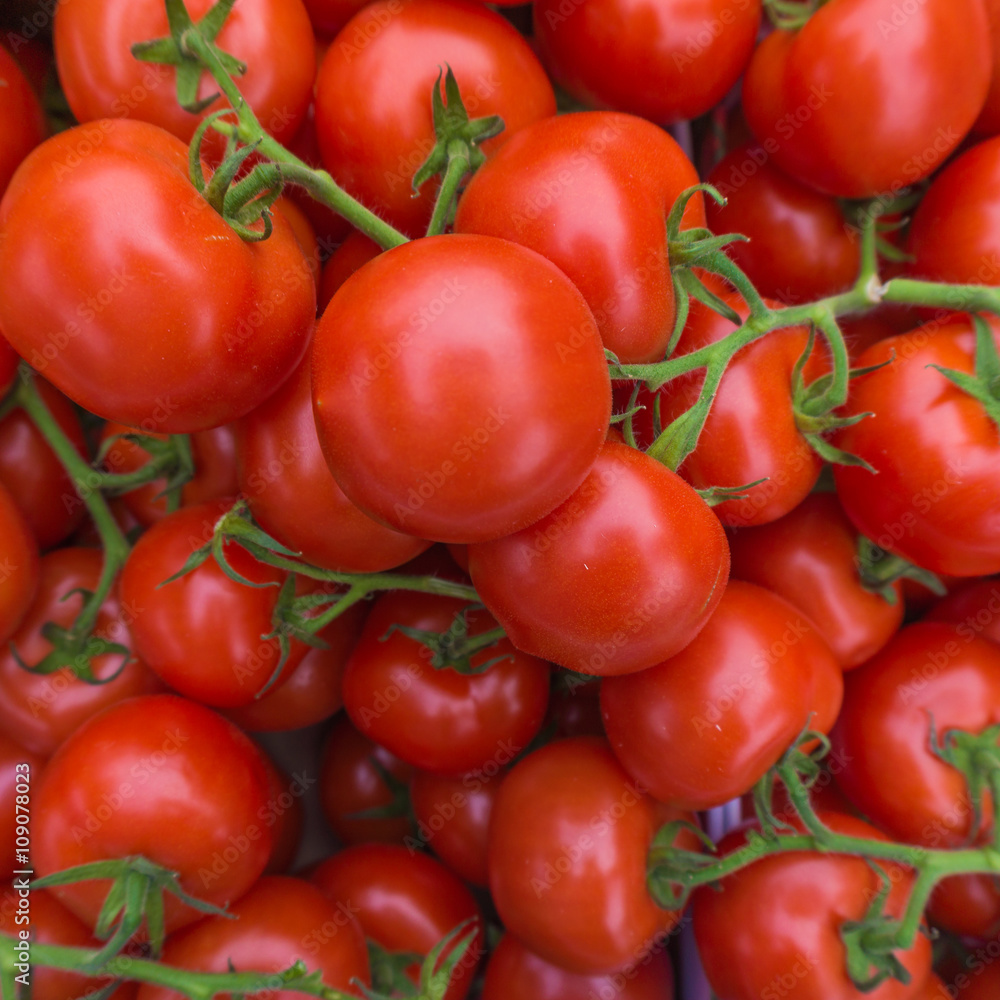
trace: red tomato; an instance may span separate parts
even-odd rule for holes
[[[936,886],[929,902],[926,913],[929,922],[951,933],[965,937],[986,940],[995,939],[1000,930],[1000,884],[996,878],[985,874],[971,874],[944,879]]]
[[[898,191],[927,176],[944,161],[970,129],[985,101],[991,69],[988,23],[982,0],[927,0],[912,14],[903,12],[896,0],[833,0],[820,8],[800,31],[774,31],[753,53],[743,83],[743,107],[748,123],[762,145],[780,167],[805,184],[832,195],[853,198]]]
[[[604,728],[600,705],[600,684],[595,682],[581,682],[573,675],[556,671],[550,700],[548,726],[554,726],[554,736],[563,737],[589,735],[604,736]]]
[[[356,728],[414,766],[438,773],[460,775],[490,763],[507,764],[530,743],[544,720],[548,700],[550,675],[547,664],[516,649],[506,638],[471,658],[473,668],[501,658],[484,672],[468,674],[450,668],[434,669],[429,648],[392,627],[397,625],[435,633],[447,633],[465,604],[461,600],[420,593],[396,591],[379,596],[367,619],[360,638],[349,659],[343,681],[344,705]],[[490,614],[477,609],[466,614],[470,636],[476,636],[497,626]]]
[[[226,542],[225,555],[234,571],[259,586],[240,584],[228,577],[212,557],[176,581],[160,586],[183,567],[192,552],[211,539],[215,523],[233,505],[230,499],[183,508],[163,518],[139,539],[122,570],[121,589],[123,602],[137,610],[129,624],[135,650],[164,682],[184,695],[213,706],[230,708],[251,704],[269,682],[278,665],[281,649],[277,638],[268,638],[275,630],[274,613],[287,572],[261,563],[235,542]],[[310,648],[293,638],[280,678],[287,678]]]
[[[810,619],[845,670],[861,665],[886,644],[902,624],[904,608],[900,583],[893,584],[897,602],[891,605],[884,597],[865,588],[857,571],[857,533],[841,509],[835,494],[817,493],[807,496],[794,510],[768,525],[732,532],[730,539],[732,577],[766,587],[800,609]]]
[[[297,858],[302,840],[305,816],[302,798],[310,785],[316,782],[306,774],[291,776],[278,767],[263,748],[258,747],[261,759],[268,773],[269,794],[266,810],[262,810],[258,817],[267,826],[272,828],[272,847],[264,873],[268,875],[287,873]]]
[[[324,311],[335,293],[350,275],[382,252],[382,248],[372,240],[359,231],[352,230],[340,246],[330,257],[323,268],[318,293],[318,306],[320,314]]]
[[[993,69],[986,101],[973,127],[973,132],[982,135],[992,135],[1000,132],[1000,0],[985,0],[985,7],[989,23],[989,34],[993,64]]]
[[[954,622],[963,638],[978,635],[1000,645],[1000,581],[993,579],[970,581],[936,603],[923,618],[928,621]]]
[[[930,994],[931,1000],[953,1000],[956,996],[960,1000],[993,1000],[1000,990],[1000,966],[996,962],[996,958],[984,949],[978,948],[966,960],[965,969],[956,976],[950,992]]]
[[[335,720],[326,738],[320,757],[320,799],[326,821],[341,843],[348,845],[370,842],[400,843],[412,833],[407,802],[396,803],[393,790],[386,782],[383,771],[402,787],[408,783],[413,772],[412,766],[377,744],[355,729],[345,712]],[[389,814],[380,816],[363,816],[369,810],[384,810]]]
[[[16,350],[77,403],[105,418],[162,432],[186,432],[220,426],[252,410],[287,378],[304,355],[315,315],[315,285],[291,228],[276,214],[272,236],[264,242],[245,243],[197,193],[188,177],[188,150],[180,140],[147,123],[124,119],[94,122],[61,133],[41,145],[25,161],[0,204],[0,327]]]
[[[289,195],[282,194],[272,207],[283,215],[293,231],[305,258],[314,282],[318,285],[321,268],[321,252],[316,232],[305,210]]]
[[[238,490],[234,433],[233,426],[225,425],[209,430],[191,434],[191,448],[196,474],[183,486],[181,496],[182,504],[187,506],[234,495]],[[166,498],[161,495],[166,485],[165,479],[160,479],[123,494],[122,500],[126,508],[141,525],[150,526],[167,514]],[[116,474],[130,473],[144,466],[150,459],[149,453],[139,445],[120,437],[110,447],[104,458],[103,467],[109,472]],[[143,430],[110,421],[105,424],[101,437],[102,443],[117,436],[131,433],[148,434]],[[165,441],[166,435],[153,433],[148,435]]]
[[[317,34],[329,37],[335,36],[353,15],[364,6],[365,0],[304,0],[305,6],[314,29]]]
[[[410,782],[410,796],[420,844],[429,846],[450,869],[472,884],[485,887],[488,883],[488,831],[494,803],[503,774],[496,762],[489,762],[484,768],[458,777],[439,775],[426,771],[417,771]]]
[[[981,404],[944,377],[931,365],[972,373],[975,336],[967,319],[939,325],[931,325],[877,343],[857,360],[860,367],[889,361],[883,368],[853,380],[847,415],[874,412],[873,416],[837,433],[836,446],[866,459],[878,472],[877,477],[862,468],[839,465],[833,468],[838,495],[845,512],[858,529],[882,547],[936,573],[971,576],[1000,572],[1000,520],[996,515],[995,497],[1000,494],[1000,431]],[[1000,328],[994,327],[994,342],[1000,347]]]
[[[456,969],[445,996],[446,1000],[462,1000],[471,987],[476,967],[485,947],[482,923],[477,904],[469,891],[454,874],[426,855],[396,845],[366,844],[348,848],[322,862],[309,878],[339,908],[349,907],[367,937],[389,952],[414,952],[424,956],[446,935],[464,921],[475,918],[478,933]],[[417,965],[406,970],[411,979],[417,982]]]
[[[578,113],[546,119],[523,130],[477,172],[460,201],[455,224],[456,231],[500,237],[534,249],[556,264],[579,288],[593,312],[603,344],[624,362],[639,363],[662,359],[674,326],[675,300],[667,249],[666,218],[679,194],[698,182],[697,172],[678,144],[664,131],[639,118],[617,113]],[[704,226],[704,202],[700,193],[689,202],[685,215],[685,227]]]
[[[310,971],[319,971],[324,985],[356,995],[353,978],[369,985],[369,964],[363,933],[349,910],[332,905],[317,888],[304,880],[285,876],[265,876],[229,908],[231,916],[213,915],[170,936],[163,950],[162,961],[169,966],[220,973],[238,971],[281,972],[301,959]],[[143,983],[137,1000],[180,1000],[181,993]],[[267,990],[271,1000],[300,1000],[301,995],[294,990]]]
[[[761,0],[667,0],[652,7],[641,0],[595,0],[570,6],[560,0],[536,0],[533,10],[535,32],[543,61],[551,73],[574,97],[588,105],[626,111],[662,124],[699,117],[725,97],[744,69],[754,49],[761,17]]]
[[[313,414],[309,365],[306,361],[272,397],[237,424],[237,453],[240,489],[256,521],[268,533],[313,564],[339,571],[374,572],[394,568],[429,547],[431,542],[392,530],[364,513],[345,496],[322,455]]]
[[[414,241],[382,254],[354,274],[337,293],[318,325],[312,351],[313,402],[320,442],[330,467],[348,498],[372,516],[410,534],[448,542],[484,541],[521,529],[545,516],[583,482],[608,431],[610,388],[605,359],[589,308],[568,278],[542,256],[512,243],[485,236],[452,235]],[[422,0],[403,10],[417,10]]]
[[[627,772],[652,796],[679,809],[702,810],[717,807],[751,789],[792,744],[815,711],[811,726],[825,732],[835,721],[842,696],[842,676],[834,657],[813,626],[795,607],[765,589],[731,580],[709,622],[686,648],[667,661],[632,675],[605,678],[601,686],[601,702],[608,741]]]
[[[625,445],[609,440],[583,485],[548,517],[528,528],[500,540],[469,546],[470,569],[477,592],[518,648],[577,671],[606,676],[643,670],[684,649],[705,624],[720,599],[728,577],[729,557],[724,532],[713,512],[684,481],[660,463]]]
[[[26,815],[30,818],[30,811],[23,810],[24,801],[17,803],[17,795],[30,795],[32,786],[38,779],[45,761],[44,756],[28,750],[5,733],[0,733],[0,835],[9,859],[16,847],[22,849],[31,845],[23,840],[17,842],[16,837],[28,836],[24,832],[17,834],[18,817]],[[0,908],[0,925],[6,915]]]
[[[928,937],[919,933],[911,950],[897,954],[913,980],[908,986],[890,978],[873,992],[861,993],[848,978],[844,946],[839,933],[843,923],[863,918],[880,886],[880,876],[864,859],[843,855],[797,852],[762,858],[716,885],[696,890],[692,902],[694,934],[713,991],[724,1000],[860,1000],[909,1000],[930,972],[931,952]],[[888,916],[900,917],[913,880],[910,870],[892,867],[893,883],[886,910]],[[862,820],[832,812],[822,817],[835,831],[873,839],[888,839]],[[718,846],[725,855],[744,845],[747,829],[733,831]]]
[[[622,1000],[674,1000],[673,975],[668,953],[664,950],[652,951],[633,966],[609,975],[580,975],[568,972],[532,953],[510,934],[506,934],[492,953],[488,962],[483,987],[483,1000],[508,1000],[512,997],[529,997],[533,1000],[578,1000],[612,997]]]
[[[75,0],[70,4],[58,4],[54,21],[54,40],[59,79],[76,119],[81,122],[105,118],[129,117],[161,126],[187,144],[203,117],[229,105],[223,98],[195,116],[178,105],[175,72],[173,67],[142,62],[132,57],[131,45],[169,35],[166,7],[157,0]],[[237,85],[265,129],[281,141],[295,134],[309,103],[315,70],[313,33],[302,0],[239,0],[216,39],[217,46],[248,64],[247,72],[237,78]],[[189,0],[184,4],[194,21],[199,21],[213,5],[212,0]],[[199,100],[218,93],[217,84],[205,72],[199,90]],[[224,144],[221,136],[213,139],[213,149],[220,154]]]
[[[499,790],[491,823],[489,854],[490,885],[496,909],[509,932],[521,940],[529,941],[535,954],[568,971],[586,975],[613,973],[638,959],[679,922],[680,913],[659,909],[646,889],[646,857],[655,831],[667,819],[693,818],[655,805],[630,778],[602,739],[583,737],[553,742],[523,758],[508,774]]]
[[[503,133],[482,146],[489,155],[525,125],[555,114],[556,106],[551,84],[527,43],[507,21],[481,5],[460,0],[380,0],[365,7],[342,28],[322,62],[316,88],[316,125],[324,164],[336,180],[365,205],[410,236],[421,235],[430,219],[437,184],[426,184],[415,198],[410,181],[434,146],[431,94],[442,65],[447,63],[453,71],[470,119],[500,114],[506,125]]]
[[[0,133],[5,137],[0,152],[0,196],[4,191],[18,166],[33,148],[44,140],[46,132],[46,124],[41,106],[17,61],[6,49],[0,45],[0,84],[3,88],[4,99],[0,108]]]
[[[265,867],[272,847],[271,830],[258,818],[269,799],[268,775],[255,746],[235,726],[201,705],[168,695],[134,698],[107,709],[79,727],[50,760],[34,796],[32,858],[36,871],[43,876],[81,863],[140,854],[178,873],[184,890],[217,905],[229,903],[247,891]],[[95,923],[108,888],[107,879],[54,888],[59,899],[89,926]],[[169,895],[164,901],[167,932],[199,919],[202,915]]]
[[[122,667],[122,655],[112,653],[93,658],[89,663],[94,673],[104,683],[92,684],[80,679],[69,666],[47,675],[32,673],[20,667],[13,651],[29,666],[37,665],[53,648],[42,632],[48,621],[67,628],[72,625],[84,602],[78,590],[95,591],[101,574],[103,555],[96,549],[71,547],[54,550],[41,558],[39,587],[29,610],[7,646],[0,650],[0,726],[25,747],[43,756],[50,756],[80,725],[106,707],[133,696],[152,693],[161,687],[145,664],[133,657],[114,680],[107,680]],[[95,634],[130,649],[129,624],[136,613],[136,606],[122,600],[116,587],[105,601],[98,614]]]
[[[747,273],[760,294],[789,303],[808,302],[846,290],[853,284],[860,266],[859,239],[848,227],[841,208],[833,198],[820,194],[780,171],[771,161],[771,156],[759,146],[751,144],[734,149],[716,165],[707,179],[728,201],[723,207],[708,198],[706,208],[710,228],[717,233],[742,233],[750,240],[730,243],[725,252]]]
[[[38,545],[29,525],[10,493],[0,479],[0,643],[6,643],[14,633],[27,612],[35,596],[40,580]]]
[[[46,550],[65,540],[82,522],[86,509],[65,469],[56,455],[24,410],[19,407],[12,410],[0,419],[0,480],[10,493],[34,533],[40,549]],[[54,418],[82,458],[89,461],[86,444],[77,411],[63,395],[42,379],[36,379],[35,384],[40,395]]]

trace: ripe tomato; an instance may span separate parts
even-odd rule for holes
[[[929,175],[954,150],[977,118],[986,96],[991,70],[988,24],[982,0],[927,0],[909,14],[894,0],[834,0],[821,7],[800,31],[775,31],[754,51],[743,82],[743,109],[749,124],[762,146],[782,169],[820,192],[858,199],[885,192],[895,193]]]
[[[0,46],[0,79],[3,89],[4,99],[0,108],[0,133],[5,137],[0,153],[0,195],[2,195],[18,166],[33,148],[45,139],[46,125],[42,109],[37,98],[17,61],[4,47]]]
[[[284,874],[291,868],[299,852],[304,828],[304,808],[302,798],[310,785],[316,782],[305,773],[292,777],[278,767],[266,752],[258,746],[261,759],[268,773],[268,800],[266,810],[257,817],[272,829],[272,848],[263,874]]]
[[[674,1000],[673,975],[668,953],[664,950],[654,951],[623,971],[606,975],[580,975],[568,972],[532,953],[511,934],[506,934],[491,954],[486,970],[483,988],[483,1000],[507,1000],[512,997],[529,997],[533,1000],[577,1000],[612,997],[622,1000]]]
[[[25,815],[24,809],[18,808],[17,797],[19,784],[23,796],[25,784],[29,787],[40,776],[45,760],[44,756],[32,752],[18,743],[5,732],[0,734],[0,834],[3,838],[2,842],[8,845],[8,854],[21,845],[16,841],[18,816]],[[0,921],[6,915],[0,910]]]
[[[984,874],[971,874],[944,879],[935,887],[926,911],[929,922],[946,931],[965,937],[986,940],[995,938],[1000,931],[1000,882],[996,877]]]
[[[65,540],[82,522],[86,509],[67,473],[55,453],[23,409],[17,406],[0,419],[0,480],[7,488],[35,535],[39,548],[44,551]],[[50,412],[82,458],[89,461],[86,444],[77,411],[63,395],[43,379],[36,379],[35,386]]]
[[[658,908],[646,889],[646,857],[656,829],[669,819],[693,818],[654,804],[622,768],[604,741],[590,736],[551,742],[516,763],[500,787],[491,823],[489,854],[490,885],[496,909],[510,934],[530,943],[535,954],[561,968],[582,975],[613,973],[636,961],[677,924],[681,914]]]
[[[678,144],[665,131],[631,115],[595,112],[562,115],[529,125],[477,172],[460,201],[455,220],[456,231],[500,237],[531,248],[555,263],[579,288],[593,312],[603,344],[624,362],[639,363],[662,359],[674,326],[675,300],[667,249],[666,218],[680,193],[698,182],[697,172]],[[684,216],[685,227],[704,226],[704,202],[700,193],[690,200]]]
[[[449,667],[434,669],[429,648],[392,627],[397,625],[435,633],[447,633],[453,626],[456,614],[466,606],[461,600],[420,593],[393,591],[378,597],[347,664],[343,682],[344,705],[356,728],[417,768],[458,776],[491,762],[506,764],[527,747],[543,723],[548,701],[550,674],[547,664],[515,648],[506,638],[472,656],[473,668],[481,668],[492,659],[501,658],[482,673],[462,673]],[[466,613],[469,635],[473,637],[496,627],[489,613],[477,609]]]
[[[471,987],[476,967],[485,947],[482,922],[477,905],[471,893],[453,873],[427,855],[397,845],[365,844],[345,849],[324,861],[312,872],[310,879],[335,906],[350,909],[368,938],[389,952],[412,952],[424,956],[451,931],[464,921],[475,918],[478,933],[454,973],[444,1000],[462,1000]],[[415,964],[407,969],[408,976],[416,983],[419,966]]]
[[[317,35],[332,39],[350,19],[364,4],[364,0],[303,0],[314,30]]]
[[[761,0],[668,0],[653,7],[638,0],[591,0],[587,3],[567,4],[562,0],[536,0],[533,11],[535,33],[543,61],[551,73],[574,97],[588,105],[630,112],[661,124],[698,117],[724,98],[739,77],[753,52],[761,17]]]
[[[995,578],[968,582],[934,604],[924,616],[924,620],[955,623],[963,638],[978,635],[1000,645],[1000,583]]]
[[[0,643],[6,643],[14,633],[27,612],[35,596],[40,580],[38,545],[29,525],[10,493],[0,479]]]
[[[854,380],[846,411],[850,415],[871,412],[875,415],[837,433],[836,446],[866,459],[879,473],[875,476],[861,467],[835,466],[837,492],[845,512],[859,530],[883,548],[934,572],[968,577],[1000,571],[1000,520],[996,515],[996,498],[1000,493],[1000,431],[981,404],[944,377],[932,365],[972,373],[975,337],[968,318],[927,326],[876,343],[857,360],[860,367],[887,362],[884,367]],[[994,327],[994,341],[1000,347],[1000,325]]]
[[[234,495],[238,490],[234,433],[232,425],[225,425],[205,431],[200,431],[191,435],[191,448],[196,474],[182,487],[181,502],[187,506]],[[113,421],[107,421],[101,435],[102,444],[118,436],[104,456],[103,466],[107,471],[116,474],[130,473],[144,466],[151,457],[143,447],[119,436],[130,433],[148,433]],[[140,524],[148,527],[167,514],[166,498],[161,495],[166,485],[165,479],[159,479],[123,494],[121,498],[125,507]],[[165,439],[167,435],[149,434],[159,439]]]
[[[985,7],[989,24],[989,34],[993,64],[993,69],[986,101],[973,127],[973,132],[980,135],[993,135],[1000,132],[1000,2],[996,0],[985,0]]]
[[[556,266],[531,250],[489,236],[453,235],[412,241],[380,255],[354,274],[337,293],[317,326],[312,352],[313,401],[319,439],[330,468],[347,496],[367,513],[401,531],[436,540],[465,543],[499,537],[538,521],[577,488],[595,460],[607,431],[610,414],[610,384],[604,355],[591,313],[579,292]]]
[[[977,948],[966,960],[964,969],[955,976],[948,988],[950,992],[931,994],[931,1000],[952,1000],[956,997],[960,1000],[993,1000],[1000,990],[1000,967],[988,950]]]
[[[315,886],[302,879],[271,875],[260,878],[251,889],[230,907],[230,915],[210,915],[195,925],[171,934],[163,950],[162,961],[169,966],[212,972],[242,971],[281,972],[298,961],[302,960],[310,971],[319,971],[324,984],[334,989],[353,992],[355,977],[367,986],[370,982],[368,956],[362,931],[350,910],[331,904]],[[138,1000],[180,1000],[181,993],[144,983],[138,992]],[[300,1000],[296,990],[267,990],[267,996],[273,1000]]]
[[[733,150],[714,167],[707,179],[728,201],[722,206],[708,198],[706,208],[710,228],[717,233],[742,233],[750,242],[734,241],[725,251],[745,271],[761,294],[788,303],[807,302],[846,290],[854,282],[860,265],[859,240],[853,236],[836,201],[813,190],[779,170],[771,161],[771,156],[757,144],[747,144]]]
[[[235,542],[226,542],[224,555],[238,574],[260,586],[248,586],[228,578],[212,556],[185,576],[160,586],[182,568],[192,552],[211,539],[215,523],[231,506],[229,499],[183,508],[163,518],[141,537],[126,561],[121,578],[122,601],[137,610],[128,623],[136,652],[165,683],[186,696],[214,706],[235,707],[252,703],[271,678],[280,659],[278,638],[266,638],[276,630],[272,619],[286,572],[259,562]],[[292,638],[290,652],[280,674],[285,679],[304,656],[309,647]]]
[[[131,45],[167,36],[169,28],[165,6],[157,0],[78,0],[57,5],[53,28],[58,77],[77,121],[125,117],[151,122],[188,143],[202,118],[229,104],[223,98],[196,115],[183,110],[177,101],[176,74],[173,67],[142,62],[132,56]],[[228,16],[215,41],[220,48],[248,64],[247,72],[236,79],[238,87],[266,130],[282,142],[296,133],[309,102],[315,71],[314,38],[302,0],[241,0]],[[212,0],[186,0],[185,6],[196,23],[212,8]],[[199,100],[218,93],[217,84],[205,72],[198,93]],[[213,149],[220,154],[224,143],[221,136],[212,138]]]
[[[266,532],[313,564],[339,571],[356,572],[376,572],[396,567],[431,546],[429,541],[398,532],[369,517],[345,496],[322,455],[313,414],[309,362],[303,362],[292,376],[272,397],[237,423],[237,456],[240,490],[256,520]]]
[[[873,991],[862,994],[848,978],[840,927],[844,922],[862,919],[880,887],[880,877],[865,859],[844,855],[795,852],[762,858],[716,885],[696,889],[692,902],[694,933],[706,972],[715,994],[725,1000],[863,1000],[909,1000],[930,972],[931,956],[929,938],[919,933],[912,948],[898,955],[913,981],[907,986],[891,978]],[[913,882],[912,872],[897,866],[891,869],[893,882],[885,913],[899,918]],[[831,812],[821,817],[838,833],[875,839],[888,839],[862,820]],[[725,855],[745,844],[746,827],[729,834],[719,845],[720,854]]]
[[[229,903],[247,891],[263,870],[273,845],[271,831],[258,817],[269,801],[268,774],[256,748],[235,726],[203,706],[175,696],[163,695],[129,699],[104,711],[79,727],[50,760],[34,797],[32,859],[40,876],[80,864],[140,854],[176,872],[186,892],[218,905]],[[105,879],[58,887],[52,891],[78,917],[93,926],[109,886]],[[164,899],[167,932],[199,919],[202,915],[171,896]]]
[[[413,767],[357,730],[345,713],[335,719],[326,737],[320,756],[320,799],[325,819],[341,843],[348,845],[370,842],[394,843],[402,841],[412,833],[408,802],[397,802],[395,790],[386,781],[386,774],[399,786],[406,786],[413,773]],[[385,811],[381,816],[362,815],[374,810]]]
[[[145,122],[123,119],[94,122],[60,133],[38,147],[23,164],[0,204],[0,326],[15,350],[75,401],[104,418],[171,434],[217,427],[249,412],[289,376],[305,353],[315,314],[315,284],[288,222],[276,214],[272,236],[264,242],[245,243],[195,190],[188,176],[188,150],[180,140]]]
[[[605,676],[643,670],[679,652],[697,635],[719,602],[728,576],[729,558],[725,535],[714,513],[687,484],[663,465],[624,444],[609,440],[582,486],[568,500],[540,522],[511,536],[469,547],[471,575],[479,595],[518,648],[577,671]]]
[[[606,677],[601,686],[601,702],[608,741],[627,772],[655,798],[681,809],[700,810],[714,808],[748,791],[781,757],[815,712],[810,726],[824,732],[835,722],[842,695],[842,674],[831,652],[804,615],[780,597],[751,584],[731,580],[709,622],[683,651],[650,669],[621,677]]]
[[[897,602],[891,605],[884,597],[865,588],[857,571],[857,533],[841,509],[835,494],[813,493],[782,518],[767,525],[731,533],[732,577],[766,587],[800,609],[814,624],[844,670],[859,666],[885,645],[902,624],[904,608],[900,583],[893,584]]]
[[[324,311],[335,293],[351,274],[382,252],[382,248],[372,240],[359,231],[352,230],[324,265],[318,291],[318,307],[320,314]]]
[[[489,155],[525,125],[555,114],[555,97],[547,76],[527,43],[507,21],[481,5],[455,0],[380,0],[365,7],[346,24],[331,45],[321,65],[316,87],[316,126],[324,164],[336,181],[365,205],[411,237],[422,234],[431,216],[436,184],[426,184],[416,198],[411,186],[412,177],[434,147],[431,94],[443,64],[452,67],[469,118],[500,115],[505,123],[504,133],[482,145]]]
[[[37,665],[53,647],[43,635],[43,628],[49,621],[66,628],[72,625],[84,602],[79,590],[95,591],[102,570],[102,555],[97,549],[69,547],[52,551],[41,558],[38,589],[30,608],[7,646],[0,650],[0,727],[29,750],[49,757],[80,725],[106,707],[132,697],[162,689],[145,664],[133,656],[114,680],[108,680],[122,666],[121,654],[104,654],[89,661],[93,672],[104,683],[92,684],[80,679],[69,666],[47,675],[32,673],[20,667],[13,651],[29,666]],[[130,649],[129,623],[136,613],[136,607],[121,599],[115,588],[99,610],[95,634]]]

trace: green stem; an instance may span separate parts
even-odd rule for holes
[[[440,186],[431,219],[429,223],[426,236],[441,235],[447,226],[451,210],[461,182],[470,169],[467,144],[454,139],[449,145],[449,153],[447,167]]]

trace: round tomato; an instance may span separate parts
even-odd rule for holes
[[[553,742],[531,753],[514,766],[501,785],[491,821],[489,855],[490,886],[496,908],[509,933],[531,944],[533,952],[560,968],[585,976],[619,971],[645,953],[677,924],[681,913],[658,908],[646,888],[646,856],[658,827],[669,820],[693,817],[655,805],[621,767],[604,741],[590,736]]]
[[[471,657],[472,668],[482,670],[490,660],[498,660],[482,672],[465,673],[448,667],[436,669],[431,665],[431,649],[393,626],[441,634],[454,628],[455,615],[466,607],[461,600],[420,593],[396,591],[381,595],[370,612],[360,638],[349,659],[343,681],[344,705],[356,728],[414,766],[439,773],[459,775],[492,762],[506,765],[531,742],[544,720],[548,701],[550,674],[547,664],[518,650],[505,638]],[[464,613],[470,638],[497,627],[492,616],[478,608]]]
[[[257,748],[235,726],[201,705],[168,694],[130,699],[105,710],[79,727],[50,760],[34,795],[32,861],[41,876],[84,863],[139,854],[177,873],[186,892],[220,906],[229,903],[247,891],[264,869],[272,848],[272,831],[260,821],[269,801],[268,775]],[[66,906],[89,926],[95,924],[109,886],[105,879],[58,887],[52,890]],[[168,932],[201,918],[201,914],[170,895],[165,900],[165,919]]]
[[[312,872],[310,879],[335,906],[349,909],[369,939],[390,953],[409,951],[424,956],[445,936],[466,920],[474,920],[478,932],[454,972],[444,1000],[461,1000],[468,993],[485,946],[482,923],[477,904],[470,892],[455,875],[426,855],[397,845],[365,844],[348,848],[325,860]],[[416,983],[419,966],[413,965],[407,969],[408,976]]]
[[[127,653],[128,662],[122,670],[122,654],[110,653],[92,658],[88,665],[101,683],[89,683],[79,677],[69,665],[47,675],[26,671],[16,659],[35,667],[53,648],[42,632],[49,621],[65,628],[71,627],[84,602],[80,591],[95,591],[102,571],[102,555],[97,549],[69,547],[52,551],[41,558],[38,589],[30,608],[7,646],[0,650],[0,726],[27,749],[49,757],[81,724],[106,707],[132,697],[161,689],[159,683],[144,663]],[[123,600],[115,587],[99,609],[95,635],[130,649],[129,623],[136,613],[136,607]]]
[[[623,674],[645,669],[677,653],[697,635],[719,602],[728,577],[729,555],[724,532],[715,514],[679,476],[639,451],[609,439],[583,485],[569,499],[539,523],[507,537],[469,547],[471,577],[482,599],[518,648],[577,671],[597,675]]]
[[[725,96],[741,74],[753,51],[761,18],[761,0],[666,0],[652,7],[641,0],[596,0],[570,5],[560,0],[536,0],[533,10],[535,32],[543,61],[552,74],[575,98],[589,105],[630,112],[662,124],[699,117]]]
[[[953,591],[933,605],[925,615],[923,620],[955,623],[964,639],[975,634],[1000,645],[1000,582],[994,578],[969,582]]]
[[[526,127],[476,173],[459,202],[455,231],[490,235],[527,246],[551,260],[577,285],[593,312],[603,344],[627,364],[662,360],[674,326],[675,300],[667,248],[666,219],[680,193],[698,182],[697,172],[678,144],[663,130],[627,114],[594,112],[560,115]],[[699,193],[689,201],[684,217],[685,227],[704,226],[704,200]]]
[[[833,0],[824,4],[800,31],[775,30],[754,50],[743,83],[743,112],[758,141],[782,169],[817,190],[840,197],[861,198],[899,190],[926,177],[946,159],[970,129],[986,99],[991,69],[988,23],[982,0],[926,0],[911,13],[904,13],[896,0]]]
[[[627,772],[654,797],[676,808],[698,810],[714,808],[748,791],[776,763],[806,725],[824,732],[835,722],[842,695],[842,674],[831,652],[804,615],[780,597],[751,584],[731,580],[709,622],[683,651],[650,669],[625,676],[605,678],[601,686],[601,702],[608,741]]]
[[[170,935],[161,958],[167,966],[220,973],[239,971],[281,972],[301,960],[310,971],[319,971],[323,984],[336,990],[353,991],[355,979],[369,985],[369,964],[363,934],[351,911],[331,904],[316,887],[302,879],[273,875],[260,878],[253,887],[230,907],[228,915],[210,915],[197,924]],[[138,1000],[180,1000],[181,993],[144,983],[138,992]],[[300,1000],[301,994],[293,990],[269,990],[266,995],[273,1000]]]
[[[902,624],[904,608],[900,583],[892,584],[897,599],[894,604],[864,586],[857,568],[857,534],[841,508],[835,494],[813,493],[782,518],[767,525],[731,533],[732,577],[764,586],[801,610],[814,624],[844,670],[859,666],[885,645]]]
[[[402,531],[439,541],[470,542],[499,537],[538,521],[579,486],[599,452],[610,420],[610,384],[604,354],[589,308],[574,285],[554,264],[525,247],[486,236],[451,235],[413,241],[381,254],[358,271],[339,289],[318,325],[312,349],[313,403],[320,442],[332,472],[347,496],[364,511]]]
[[[968,318],[930,325],[876,343],[858,359],[858,366],[885,365],[853,380],[846,415],[875,414],[839,431],[834,444],[870,462],[878,475],[856,466],[837,465],[833,471],[842,507],[857,529],[881,547],[935,573],[972,577],[1000,571],[1000,520],[997,516],[996,498],[1000,493],[1000,429],[987,413],[983,405],[946,378],[934,365],[970,374],[973,370],[975,336]],[[1000,324],[994,328],[994,342],[1000,349]]]
[[[382,248],[372,240],[359,231],[353,229],[324,265],[318,290],[318,305],[320,313],[324,311],[335,293],[350,275],[382,252]]]
[[[93,122],[60,133],[30,153],[0,204],[0,327],[17,352],[81,406],[105,418],[165,433],[186,432],[220,426],[252,410],[287,378],[304,355],[315,318],[315,284],[289,224],[277,213],[269,240],[245,243],[196,191],[188,176],[188,150],[181,141],[149,123],[123,119]]]
[[[2,195],[18,166],[33,148],[45,138],[46,126],[43,112],[38,100],[16,59],[4,47],[0,45],[0,84],[3,88],[4,99],[0,107],[0,133],[5,137],[0,152],[0,195]]]
[[[346,24],[331,45],[321,65],[316,88],[316,125],[324,164],[336,181],[366,206],[409,235],[421,235],[431,217],[436,184],[425,184],[416,198],[411,185],[414,174],[434,147],[431,94],[444,63],[451,67],[470,119],[500,114],[506,124],[502,134],[482,145],[488,155],[524,126],[556,113],[552,86],[528,44],[506,20],[481,5],[457,0],[379,0],[365,7]]]

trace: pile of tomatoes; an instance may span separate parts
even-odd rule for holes
[[[0,978],[31,1000],[301,995],[550,1000],[708,998],[682,928],[718,1000],[980,1000],[1000,993],[1000,471],[1000,6],[985,0],[498,0],[16,0],[0,17],[0,852]]]

